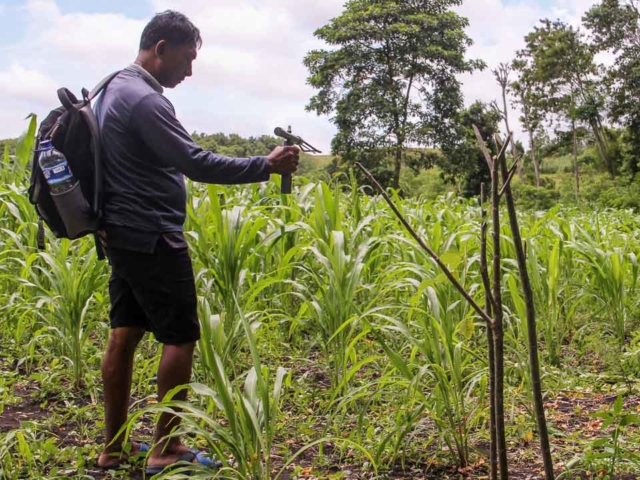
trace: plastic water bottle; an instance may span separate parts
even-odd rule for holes
[[[78,181],[73,175],[66,159],[64,155],[53,147],[50,140],[43,140],[40,145],[40,151],[39,164],[45,178],[52,194],[57,195],[63,194],[71,190],[77,185]]]

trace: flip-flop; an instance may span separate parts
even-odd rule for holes
[[[130,456],[129,458],[134,458],[142,454],[146,454],[150,449],[150,445],[145,443],[139,442],[135,442],[139,444],[139,450],[135,454]],[[126,459],[124,462],[115,464],[105,467],[98,467],[102,470],[108,471],[115,470],[119,470],[122,466],[123,463],[127,463]]]
[[[196,464],[196,463],[212,469],[218,469],[223,466],[222,462],[215,459],[207,457],[205,452],[202,452],[195,449],[189,449],[188,451],[182,454],[176,462],[163,466],[147,466],[146,471],[146,475],[155,475],[167,470],[169,470],[177,466],[179,462],[184,462]]]
[[[222,468],[223,464],[221,461],[215,459],[215,457],[211,458],[207,457],[205,452],[199,451],[196,449],[190,449],[189,451],[194,454],[197,461],[197,463],[209,468],[216,469]]]

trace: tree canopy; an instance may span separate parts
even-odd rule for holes
[[[330,48],[310,51],[303,60],[310,73],[308,81],[317,91],[306,108],[319,114],[328,114],[339,130],[332,144],[333,152],[349,162],[371,158],[385,150],[393,160],[393,170],[387,176],[390,184],[398,189],[405,146],[438,145],[448,139],[456,130],[455,119],[464,102],[456,75],[484,67],[483,62],[465,59],[466,50],[473,43],[464,30],[468,25],[468,20],[450,9],[461,4],[461,0],[350,0],[346,4],[342,14],[315,32],[316,37],[324,41]]]

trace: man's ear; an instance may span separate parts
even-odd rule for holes
[[[166,49],[167,45],[165,40],[161,40],[156,44],[155,49],[155,53],[156,57],[160,58],[164,56]]]

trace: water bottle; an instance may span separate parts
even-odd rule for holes
[[[73,239],[94,231],[97,227],[98,217],[92,212],[87,200],[84,196],[78,180],[72,173],[67,160],[63,154],[54,148],[50,140],[45,140],[40,143],[38,151],[40,155],[38,161],[50,191],[51,198],[66,229],[66,237]]]
[[[43,140],[40,145],[40,151],[39,164],[50,190],[53,195],[59,195],[67,192],[73,189],[78,183],[77,179],[73,176],[67,160],[63,154],[54,148],[50,140]]]

